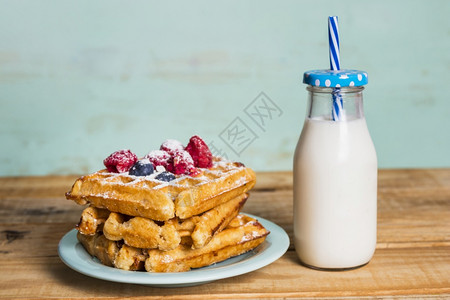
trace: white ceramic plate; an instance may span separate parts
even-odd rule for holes
[[[126,283],[140,284],[163,287],[174,287],[189,286],[207,283],[212,281],[244,274],[261,268],[273,262],[282,256],[287,250],[289,246],[289,238],[285,231],[277,225],[265,219],[248,214],[250,216],[258,220],[270,233],[264,242],[256,248],[251,251],[210,266],[179,273],[155,273],[131,271],[122,270],[102,265],[99,261],[86,252],[84,248],[78,241],[76,237],[77,231],[74,229],[68,232],[61,240],[59,244],[58,251],[60,257],[65,264],[76,271],[92,277],[110,281]]]

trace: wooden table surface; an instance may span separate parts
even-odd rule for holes
[[[73,202],[65,200],[64,194],[75,180],[75,176],[60,176],[0,178],[0,297],[11,298],[94,298],[157,297],[166,296],[183,299],[214,298],[254,298],[313,297],[334,298],[344,297],[415,298],[450,298],[450,169],[422,169],[418,170],[379,170],[378,216],[378,241],[375,255],[369,264],[356,270],[341,272],[328,272],[309,269],[299,264],[292,243],[289,249],[279,260],[254,272],[194,287],[176,288],[156,288],[147,286],[109,282],[88,277],[70,269],[59,258],[57,252],[58,242],[65,233],[72,229],[79,219],[82,208]],[[271,220],[284,228],[292,240],[292,173],[288,172],[257,173],[258,181],[243,211]]]

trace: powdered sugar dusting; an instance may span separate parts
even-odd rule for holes
[[[149,159],[149,160],[153,165],[156,169],[157,166],[163,166],[167,171],[171,172],[173,168],[172,163],[173,165],[173,159],[171,155],[167,152],[162,150],[153,150],[144,157],[145,158]]]
[[[172,139],[168,139],[162,143],[160,147],[160,150],[166,151],[170,154],[173,155],[175,151],[182,150],[184,150],[184,146],[183,145],[180,141]]]
[[[149,159],[148,158],[144,158],[140,160],[143,164],[150,164],[151,163]]]
[[[141,188],[146,189],[157,190],[169,187],[179,188],[191,185],[195,185],[199,186],[213,181],[220,180],[225,173],[231,174],[239,171],[243,166],[232,162],[215,157],[213,167],[210,169],[206,169],[198,168],[200,172],[200,175],[193,177],[187,174],[175,175],[176,179],[169,182],[167,182],[155,179],[156,176],[167,170],[162,166],[155,167],[155,172],[146,176],[138,176],[130,175],[126,172],[120,173],[114,173],[104,170],[96,172],[103,175],[101,180],[108,181],[115,184],[125,186],[130,185],[141,184]],[[236,180],[234,184],[238,186],[246,184],[248,179],[244,176]],[[97,195],[106,198],[114,196],[112,195],[108,195]]]
[[[156,171],[160,173],[167,171],[166,170],[164,166],[156,166]]]
[[[254,240],[262,236],[256,231],[254,231],[250,234],[244,235],[241,240],[240,243],[242,243]]]
[[[188,151],[182,150],[178,150],[174,152],[173,157],[173,162],[174,174],[192,174],[195,170],[194,161]]]
[[[170,158],[170,154],[165,151],[161,150],[154,150],[150,152],[143,158],[146,158],[150,160],[151,161],[153,159],[165,158],[169,159]]]
[[[182,150],[178,151],[177,150],[175,157],[174,156],[174,161],[177,160],[181,160],[185,161],[185,162],[193,165],[194,163],[194,162],[189,152]]]

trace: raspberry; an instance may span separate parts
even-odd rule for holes
[[[208,168],[212,167],[212,154],[209,148],[205,142],[199,137],[199,136],[195,135],[191,137],[189,142],[185,149],[191,156],[193,160],[196,167],[203,168]]]
[[[202,174],[201,169],[193,167],[195,168],[191,169],[189,175],[192,177],[196,177]]]
[[[162,143],[162,144],[159,149],[167,152],[171,155],[173,156],[176,151],[179,150],[184,150],[184,147],[181,142],[171,139],[169,139]]]
[[[162,150],[153,150],[145,156],[153,165],[156,169],[157,166],[162,166],[168,171],[172,171],[173,169],[173,159],[171,155],[167,152]]]
[[[117,173],[128,172],[129,170],[138,160],[137,156],[129,150],[120,150],[113,153],[105,159],[104,160],[103,162],[108,171],[111,172]]]
[[[178,175],[183,174],[189,174],[194,173],[196,169],[194,165],[194,162],[190,154],[186,151],[182,150],[179,150],[174,153],[173,162],[173,173]]]

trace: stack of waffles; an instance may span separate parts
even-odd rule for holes
[[[254,186],[256,178],[254,172],[240,163],[231,162],[219,157],[213,157],[204,142],[199,146],[188,148],[194,138],[198,145],[199,137],[194,136],[186,147],[177,146],[177,152],[167,148],[166,153],[154,152],[139,160],[128,150],[115,152],[105,161],[106,169],[78,178],[65,197],[81,205],[90,205],[82,211],[77,237],[88,253],[98,258],[103,264],[126,270],[145,270],[149,272],[180,272],[209,265],[243,253],[252,250],[264,241],[269,232],[256,220],[239,212],[248,198],[247,192]],[[151,171],[145,168],[132,172],[146,163]],[[162,153],[170,158],[161,163]],[[186,149],[191,150],[188,158],[186,153]]]

